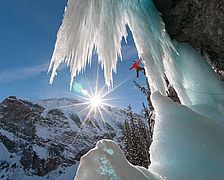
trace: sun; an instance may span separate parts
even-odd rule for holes
[[[96,108],[98,108],[102,106],[103,104],[103,98],[99,95],[95,95],[93,96],[89,99],[91,106],[91,107]]]

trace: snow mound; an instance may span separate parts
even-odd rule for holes
[[[154,173],[149,171],[144,168],[140,167],[136,167],[130,164],[126,159],[124,155],[118,145],[112,141],[108,140],[102,140],[97,143],[97,144],[95,148],[90,151],[84,156],[81,159],[79,167],[77,171],[77,174],[75,178],[77,180],[104,180],[108,179],[113,180],[126,180],[124,179],[133,180],[137,180],[135,179],[144,180],[162,180],[163,178]]]

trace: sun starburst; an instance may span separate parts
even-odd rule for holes
[[[134,73],[129,77],[111,89],[107,91],[106,92],[107,87],[105,84],[100,90],[98,80],[99,82],[98,75],[99,73],[97,68],[97,74],[95,86],[94,91],[90,85],[89,84],[88,90],[83,88],[81,84],[77,83],[74,83],[74,90],[76,93],[80,93],[82,95],[75,95],[82,101],[79,103],[77,103],[66,106],[58,107],[61,108],[66,108],[78,106],[82,109],[79,113],[80,114],[84,112],[84,114],[86,114],[85,118],[83,121],[79,131],[76,136],[76,139],[80,134],[80,133],[85,125],[86,125],[87,121],[91,119],[90,116],[92,115],[96,116],[96,114],[98,114],[107,129],[106,120],[104,116],[104,112],[112,116],[110,110],[109,112],[107,107],[117,107],[113,105],[112,104],[112,100],[118,99],[120,98],[108,98],[109,95],[115,90],[121,86],[133,77]],[[96,127],[95,122],[92,121],[92,124]],[[88,85],[88,80],[87,83]]]
[[[92,107],[97,108],[101,106],[102,106],[103,99],[101,99],[103,98],[98,95],[91,97],[90,102]]]

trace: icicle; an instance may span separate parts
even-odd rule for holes
[[[168,36],[164,31],[164,25],[153,4],[150,0],[122,0],[118,1],[104,0],[69,0],[67,9],[64,16],[63,22],[59,30],[55,47],[50,66],[49,71],[52,69],[52,73],[50,82],[52,83],[57,70],[61,62],[65,62],[70,66],[71,76],[71,85],[75,76],[83,70],[90,61],[94,47],[96,47],[98,55],[98,60],[104,70],[105,81],[108,86],[110,86],[113,80],[113,72],[116,72],[116,66],[118,58],[121,56],[121,45],[122,37],[127,37],[126,26],[127,24],[132,31],[139,56],[142,57],[146,67],[146,72],[149,79],[152,91],[158,90],[163,94],[165,94],[166,88],[163,76],[164,71],[163,62],[164,57],[170,58],[171,49],[173,48]]]

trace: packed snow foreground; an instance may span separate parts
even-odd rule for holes
[[[59,30],[55,47],[50,67],[52,70],[51,83],[61,62],[65,62],[70,66],[71,74],[71,86],[74,77],[86,67],[86,64],[91,62],[92,52],[95,47],[99,56],[99,60],[105,73],[105,80],[107,85],[111,85],[113,71],[116,72],[117,57],[121,57],[121,43],[122,37],[127,37],[126,25],[130,26],[139,55],[143,60],[145,64],[146,72],[152,91],[152,101],[155,108],[156,118],[155,128],[153,142],[150,149],[151,159],[152,162],[148,170],[130,165],[125,158],[117,145],[111,141],[100,141],[95,148],[85,155],[81,160],[75,180],[103,180],[107,179],[114,180],[120,180],[169,179],[173,180],[180,179],[184,180],[195,179],[223,179],[224,173],[223,169],[224,163],[224,90],[223,84],[206,61],[188,44],[182,44],[175,42],[171,42],[169,37],[165,30],[163,22],[151,0],[121,0],[117,1],[105,0],[69,0],[62,25]],[[166,88],[164,77],[164,73],[177,92],[182,104],[182,106],[173,102],[165,96]]]

